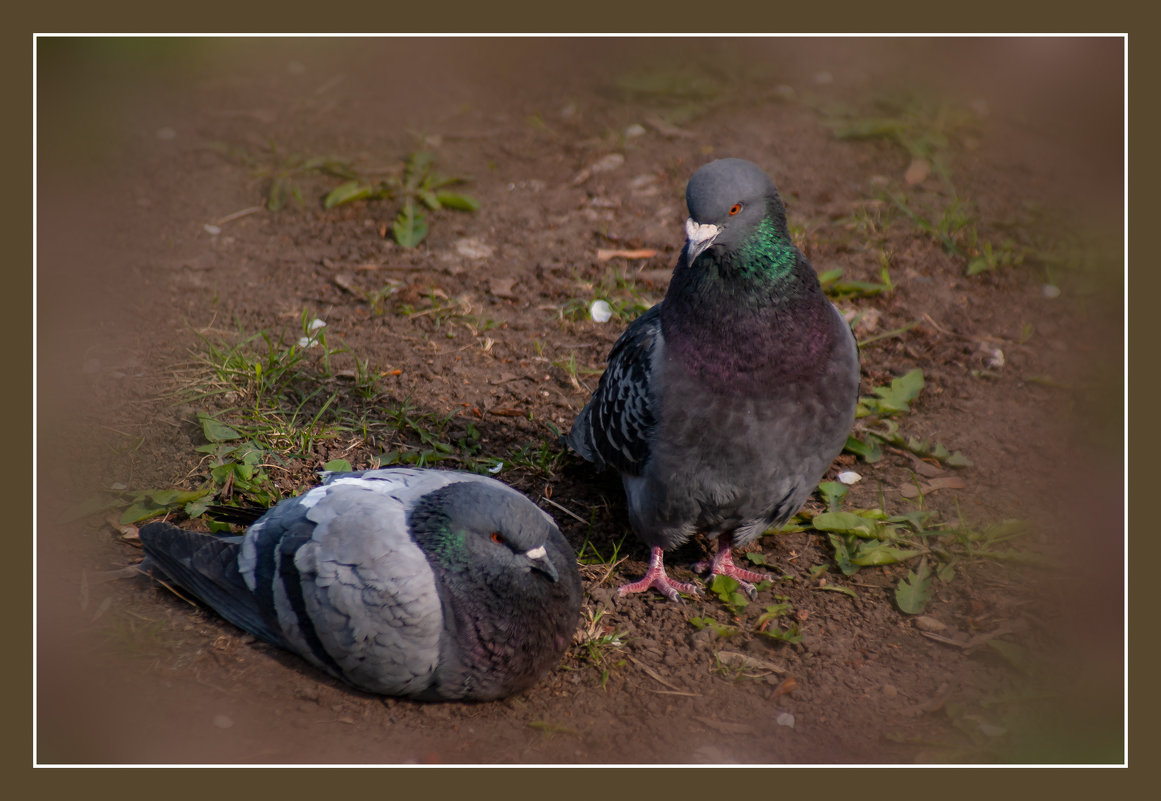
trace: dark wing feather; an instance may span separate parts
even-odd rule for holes
[[[602,468],[610,466],[623,473],[639,475],[649,457],[652,436],[656,421],[653,405],[651,379],[653,354],[660,337],[660,312],[661,304],[657,304],[638,318],[622,333],[609,354],[607,367],[594,394],[575,421],[566,441],[578,454]]]
[[[258,637],[277,644],[282,644],[281,636],[272,631],[240,574],[237,559],[242,537],[223,537],[184,530],[166,522],[154,522],[141,527],[139,534],[147,559],[147,566],[155,566],[179,586],[190,592],[228,621]]]

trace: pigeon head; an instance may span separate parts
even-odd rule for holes
[[[686,222],[686,262],[692,264],[699,255],[711,248],[718,251],[733,252],[747,246],[763,226],[773,226],[773,233],[786,233],[785,212],[777,190],[770,178],[754,163],[740,158],[727,158],[710,162],[696,171],[687,184],[686,200],[690,215]]]
[[[417,542],[433,561],[452,574],[472,570],[489,579],[498,580],[504,577],[515,580],[523,580],[530,576],[556,583],[559,579],[559,571],[554,559],[558,553],[550,539],[560,536],[554,523],[542,511],[523,496],[475,482],[454,483],[425,495],[416,504],[409,517],[409,523]]]

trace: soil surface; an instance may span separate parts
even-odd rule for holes
[[[1123,717],[1122,268],[1122,44],[1120,40],[998,40],[333,40],[39,41],[37,693],[41,763],[702,763],[1121,762]],[[326,389],[380,421],[407,399],[415,415],[443,421],[442,440],[472,439],[476,456],[504,459],[499,475],[550,511],[571,543],[624,561],[585,565],[584,629],[559,668],[528,692],[496,703],[421,704],[358,693],[142,578],[101,582],[100,573],[137,563],[141,551],[101,514],[69,520],[68,512],[96,492],[119,488],[199,488],[209,477],[197,413],[221,411],[237,398],[189,399],[203,338],[237,341],[238,330],[297,339],[304,310],[325,322],[329,345],[345,345]],[[893,291],[837,299],[862,341],[863,392],[920,367],[927,382],[899,429],[968,456],[972,466],[955,470],[891,446],[871,465],[845,453],[832,469],[859,472],[844,505],[903,514],[922,508],[950,527],[981,529],[1014,518],[1029,528],[1004,548],[1027,559],[964,558],[917,618],[898,609],[893,590],[915,562],[840,573],[828,538],[814,530],[767,534],[752,549],[765,557],[774,584],[737,615],[711,593],[679,605],[652,593],[616,598],[615,586],[642,574],[647,551],[629,532],[620,485],[554,443],[585,402],[625,318],[596,323],[586,307],[602,291],[648,304],[660,299],[682,243],[685,181],[702,162],[732,154],[759,162],[782,188],[794,234],[819,273],[841,267],[844,280],[879,282],[886,262]],[[297,181],[304,202],[263,210],[271,181],[238,154],[267,154],[271,141],[285,154],[337,156],[365,173],[390,174],[412,153],[424,149],[479,202],[478,212],[432,211],[428,238],[411,250],[391,241],[392,202],[360,202],[324,210],[320,198],[340,180],[308,173]],[[981,239],[1023,243],[1025,260],[968,277],[966,263],[883,198],[901,191],[926,210],[947,206],[950,186],[889,138],[839,139],[828,120],[883,117],[886,99],[910,95],[968,114],[936,147],[959,197],[970,204]],[[419,446],[415,437],[374,427],[324,439],[270,473],[283,495],[302,490],[325,461],[343,457],[359,468]],[[785,602],[802,641],[785,643],[756,632],[763,609]],[[667,558],[680,578],[708,547],[698,539]],[[376,392],[359,400],[353,353],[379,375]],[[709,617],[738,633],[728,637],[689,621]],[[935,478],[953,479],[915,499],[908,489]],[[604,250],[655,250],[605,259]]]

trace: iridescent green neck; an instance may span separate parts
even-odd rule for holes
[[[784,230],[779,228],[771,218],[764,217],[751,236],[738,247],[734,265],[737,271],[752,281],[769,280],[781,280],[792,274],[798,257],[798,252]]]
[[[413,538],[423,551],[429,555],[434,563],[447,567],[465,563],[467,559],[467,545],[464,532],[453,529],[450,518],[444,509],[440,506],[441,492],[437,491],[429,494],[420,500],[410,514],[408,522],[413,534]]]

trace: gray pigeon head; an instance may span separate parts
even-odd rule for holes
[[[475,482],[458,482],[423,495],[409,515],[409,523],[418,544],[451,575],[471,569],[494,581],[504,578],[523,581],[532,572],[540,580],[558,581],[561,573],[553,559],[557,554],[550,541],[562,537],[552,520],[526,498],[514,492]]]
[[[686,200],[690,215],[687,221],[687,259],[690,263],[702,252],[712,246],[733,251],[750,236],[764,218],[769,216],[781,230],[785,230],[785,213],[778,191],[769,177],[755,163],[739,158],[727,158],[710,162],[697,170],[687,183]]]
[[[444,605],[445,634],[436,675],[426,697],[490,699],[524,689],[557,662],[571,640],[579,612],[582,590],[574,553],[551,519],[527,498],[508,488],[465,480],[425,494],[416,503],[407,519],[415,543],[426,553]]]

